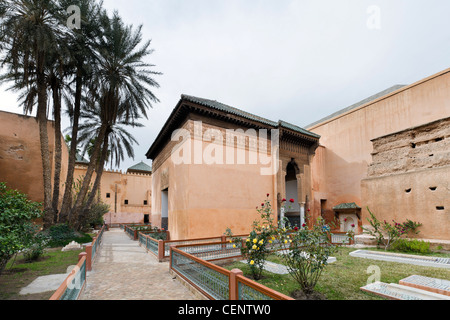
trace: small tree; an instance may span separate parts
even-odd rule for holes
[[[9,260],[18,252],[31,246],[33,242],[28,236],[33,228],[32,225],[32,220],[42,217],[41,204],[28,200],[26,195],[16,190],[11,190],[7,188],[6,184],[1,182],[0,185],[0,274],[4,269]]]
[[[110,205],[107,204],[100,201],[91,206],[87,218],[87,223],[93,226],[98,225],[103,225],[104,223],[104,215],[107,214],[110,210]]]
[[[313,293],[317,283],[321,276],[323,271],[328,264],[328,260],[332,253],[336,252],[337,246],[330,244],[328,234],[329,228],[320,216],[312,229],[308,230],[305,225],[300,228],[280,228],[278,236],[284,250],[279,255],[286,265],[291,276],[296,280],[304,294],[309,295]]]
[[[420,223],[414,222],[408,219],[405,223],[398,223],[394,220],[392,220],[392,224],[386,221],[380,222],[368,207],[367,209],[371,217],[367,219],[371,226],[371,228],[367,228],[363,227],[364,233],[372,235],[376,239],[378,248],[384,245],[385,250],[389,250],[393,244],[399,240],[403,236],[412,230],[415,234],[419,233],[416,229],[423,225]]]

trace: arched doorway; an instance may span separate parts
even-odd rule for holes
[[[303,216],[301,210],[299,202],[299,185],[298,176],[300,171],[295,161],[293,159],[288,164],[286,168],[285,187],[287,203],[286,204],[285,217],[290,221],[291,225],[300,227],[305,221]],[[290,201],[292,198],[294,201],[292,204]]]

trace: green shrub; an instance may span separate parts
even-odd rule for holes
[[[104,223],[104,215],[108,213],[110,210],[110,205],[107,204],[102,202],[99,202],[92,205],[90,210],[89,211],[87,219],[87,223],[92,226],[99,225],[103,225]]]
[[[430,243],[422,240],[412,239],[413,240],[404,239],[400,239],[394,243],[391,248],[393,251],[397,251],[409,253],[414,253],[427,254],[431,252],[430,247]]]
[[[44,232],[40,232],[38,227],[35,225],[30,225],[24,231],[22,239],[27,245],[23,251],[23,255],[26,262],[31,262],[35,261],[43,254],[45,249],[49,242],[49,238]]]
[[[153,239],[158,240],[167,240],[167,233],[165,232],[155,232],[150,234]]]
[[[420,232],[416,230],[423,225],[421,223],[410,221],[412,220],[407,219],[407,221],[402,223],[398,223],[393,219],[391,224],[385,220],[382,222],[377,219],[375,215],[371,211],[367,206],[367,209],[371,217],[367,219],[371,226],[371,228],[367,228],[363,227],[364,232],[371,235],[376,238],[377,244],[378,249],[383,245],[385,246],[385,250],[389,250],[393,245],[409,232],[414,232],[412,233],[417,234]]]
[[[302,292],[307,295],[313,294],[316,286],[324,270],[328,264],[328,260],[331,255],[337,251],[337,246],[330,243],[328,235],[329,229],[323,218],[319,217],[313,227],[309,230],[305,224],[299,229],[294,227],[294,232],[288,232],[287,228],[279,229],[279,236],[280,242],[283,246],[284,252],[279,254],[283,262],[287,267],[289,272],[292,277],[299,285]],[[289,230],[292,227],[288,226]]]
[[[7,263],[12,257],[20,251],[30,247],[33,243],[33,238],[29,232],[33,227],[32,220],[41,217],[41,204],[29,201],[26,195],[16,190],[12,190],[8,189],[5,183],[0,182],[0,275]]]
[[[50,227],[46,232],[46,234],[49,238],[48,246],[52,248],[63,247],[70,243],[70,242],[75,241],[79,243],[87,243],[92,242],[92,237],[87,234],[80,233],[76,232],[72,229],[66,224],[61,224]]]

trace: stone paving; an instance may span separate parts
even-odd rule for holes
[[[110,231],[104,233],[101,247],[99,253],[95,259],[92,271],[88,272],[87,279],[87,284],[85,289],[80,296],[80,300],[197,300],[198,298],[185,286],[172,276],[169,272],[169,262],[160,263],[152,255],[147,253],[145,249],[139,246],[138,242],[131,240],[121,229],[110,229]]]

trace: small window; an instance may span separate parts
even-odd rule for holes
[[[432,191],[436,191],[437,189],[437,187],[430,187],[429,189]]]
[[[146,200],[144,200],[144,205],[148,205],[148,201]]]
[[[111,194],[109,193],[107,193],[106,196],[106,198],[111,198]]]
[[[126,205],[128,205],[128,200],[125,200],[124,203]]]
[[[410,188],[408,189],[406,189],[405,192],[407,193],[411,193],[412,189]]]
[[[444,206],[438,206],[435,208],[439,211],[441,211],[445,210],[445,207]]]

